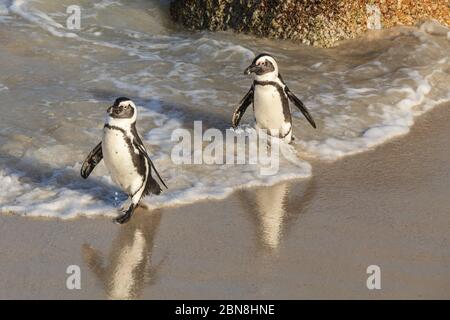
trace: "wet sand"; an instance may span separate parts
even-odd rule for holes
[[[140,210],[128,225],[122,226],[114,225],[109,218],[79,218],[72,220],[40,219],[6,215],[0,217],[0,298],[51,299],[72,299],[137,298],[156,299],[227,298],[239,299],[278,298],[297,299],[324,298],[415,299],[450,298],[450,120],[449,105],[442,105],[418,119],[410,134],[396,139],[373,150],[330,163],[313,162],[313,179],[280,184],[270,187],[238,191],[225,200],[201,202],[192,205],[151,212]],[[366,267],[373,264],[381,268],[381,290],[368,290],[366,286]],[[66,268],[70,265],[79,265],[81,269],[81,290],[66,289]]]

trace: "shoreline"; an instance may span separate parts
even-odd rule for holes
[[[152,207],[146,204],[143,205],[143,210],[168,210],[200,203],[223,201],[230,197],[235,196],[235,194],[246,190],[250,191],[254,189],[269,187],[273,187],[277,185],[286,183],[290,184],[303,183],[308,180],[313,179],[315,170],[327,170],[326,166],[331,166],[347,159],[364,154],[374,152],[379,148],[392,143],[397,143],[397,140],[407,138],[414,129],[418,122],[423,121],[420,119],[430,113],[437,112],[434,110],[450,107],[450,101],[437,104],[431,109],[415,117],[414,124],[410,127],[408,132],[399,134],[382,142],[378,143],[366,150],[358,150],[354,152],[335,159],[320,159],[316,157],[308,157],[307,153],[303,152],[301,154],[300,160],[305,160],[312,166],[312,174],[310,177],[300,178],[301,177],[287,178],[274,182],[270,182],[266,183],[262,182],[250,182],[231,191],[225,195],[216,197],[210,196],[189,202],[176,203],[165,206]],[[58,216],[27,215],[26,213],[19,213],[11,211],[0,212],[0,215],[9,216],[16,216],[31,219],[37,219],[50,220],[55,219],[65,221],[75,220],[80,218],[95,219],[109,219],[116,216],[114,214],[96,214],[92,215],[80,214],[68,217]]]
[[[449,104],[438,106],[417,119],[409,134],[394,139],[369,151],[350,156],[333,162],[313,161],[313,177],[304,181],[285,182],[272,186],[238,190],[224,200],[202,201],[188,205],[145,212],[141,209],[128,224],[119,227],[104,217],[80,217],[75,219],[33,218],[7,214],[2,216],[0,227],[2,233],[0,283],[0,299],[102,299],[106,298],[185,299],[308,299],[312,298],[423,299],[450,298],[450,238],[448,234],[450,198],[449,145],[450,121]],[[374,264],[381,266],[382,290],[369,291],[366,287],[366,267]],[[66,290],[66,270],[69,265],[79,265],[81,270],[81,290]]]

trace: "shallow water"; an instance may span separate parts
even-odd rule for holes
[[[79,177],[79,169],[86,155],[100,141],[105,109],[119,96],[129,96],[139,105],[139,130],[157,167],[169,186],[169,190],[159,197],[150,197],[145,200],[152,208],[191,202],[201,199],[224,197],[237,188],[263,184],[272,184],[286,179],[307,178],[314,174],[311,159],[319,159],[333,161],[347,155],[365,151],[394,137],[408,132],[416,117],[440,103],[450,100],[449,30],[428,22],[416,28],[400,28],[370,33],[362,39],[344,42],[334,49],[313,48],[287,41],[266,40],[232,33],[187,32],[173,25],[167,15],[167,3],[162,1],[100,1],[94,4],[89,1],[78,1],[82,9],[81,30],[66,30],[66,7],[74,3],[70,1],[17,1],[0,1],[0,94],[2,102],[0,106],[0,211],[37,216],[73,217],[82,214],[113,214],[125,197],[112,183],[102,163],[86,182]],[[223,132],[230,127],[232,111],[251,85],[251,78],[243,75],[243,70],[258,52],[269,52],[277,58],[281,72],[290,89],[300,97],[311,112],[319,128],[313,130],[298,111],[294,110],[294,134],[296,138],[292,148],[287,147],[292,161],[282,159],[277,175],[263,176],[258,165],[175,165],[170,158],[172,149],[179,142],[169,140],[174,129],[181,128],[193,130],[193,120],[203,120],[203,129],[217,128]],[[253,119],[250,108],[241,122],[243,129],[249,130]]]

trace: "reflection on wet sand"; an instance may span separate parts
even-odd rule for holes
[[[300,191],[301,197],[295,200],[296,207],[290,207],[287,197],[289,193],[290,183],[282,183],[272,186],[259,188],[242,192],[240,196],[241,201],[245,210],[249,212],[256,225],[258,240],[262,247],[271,250],[277,250],[281,242],[283,236],[286,232],[289,224],[299,215],[304,212],[315,193],[314,180],[308,180],[303,184],[304,190]]]
[[[288,187],[286,183],[282,183],[270,188],[264,188],[256,192],[255,198],[258,212],[257,217],[259,224],[259,237],[264,244],[271,249],[275,249],[279,246],[281,235],[281,231],[286,212],[284,206],[286,195],[287,197]]]
[[[162,261],[154,267],[152,266],[151,259],[155,235],[161,220],[161,212],[157,210],[151,212],[139,207],[133,217],[126,225],[120,226],[120,230],[111,247],[108,258],[106,262],[103,254],[88,244],[84,244],[82,248],[83,259],[88,266],[102,284],[106,292],[107,297],[111,299],[131,299],[139,297],[145,285],[153,281]]]

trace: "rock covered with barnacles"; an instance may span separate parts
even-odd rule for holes
[[[300,0],[172,0],[170,8],[170,12],[173,19],[188,28],[199,30],[204,29],[214,31],[231,29],[238,32],[249,33],[264,37],[296,40],[306,44],[323,47],[333,46],[337,41],[354,38],[370,29],[387,28],[398,25],[414,25],[426,19],[435,19],[445,26],[450,27],[450,0]]]

